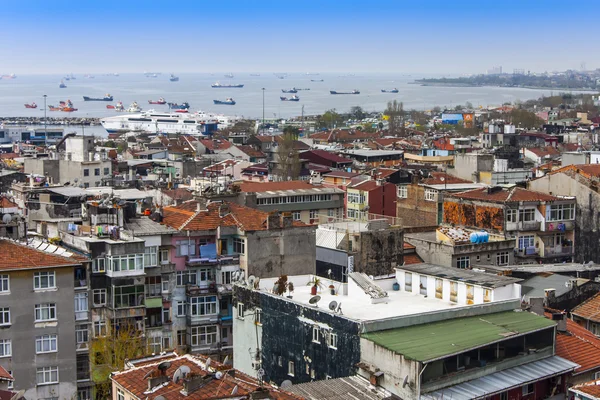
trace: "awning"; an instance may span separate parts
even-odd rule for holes
[[[525,364],[487,375],[483,377],[429,393],[421,395],[421,399],[426,399],[437,400],[442,399],[465,400],[484,398],[488,396],[506,391],[510,389],[562,374],[573,370],[579,366],[579,365],[557,356],[553,356],[541,360]]]

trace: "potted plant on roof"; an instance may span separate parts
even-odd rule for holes
[[[292,292],[294,291],[294,287],[293,282],[289,281],[287,285],[288,292],[288,296],[287,297],[291,299],[292,297]]]
[[[312,276],[311,280],[307,283],[307,286],[312,286],[311,289],[311,295],[313,295],[313,296],[317,294],[317,290],[323,288],[323,285],[321,279],[317,276]]]

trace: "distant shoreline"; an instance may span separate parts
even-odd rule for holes
[[[433,82],[429,82],[417,80],[408,83],[413,84],[417,84],[421,86],[444,87],[481,88],[485,87],[508,88],[517,88],[539,90],[566,91],[588,92],[595,93],[600,92],[600,90],[596,90],[587,88],[576,88],[554,87],[524,86],[514,86],[492,85],[481,85],[465,83],[453,83]]]

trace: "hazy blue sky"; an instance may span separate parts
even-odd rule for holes
[[[396,0],[330,1],[297,0],[265,1],[238,0],[102,1],[26,1],[6,0],[2,2],[2,23],[0,27],[0,73],[78,73],[163,71],[190,72],[246,71],[313,72],[477,73],[501,64],[506,72],[518,67],[533,71],[578,69],[583,61],[588,69],[600,67],[600,54],[596,49],[598,0],[568,1],[543,0],[459,1]]]

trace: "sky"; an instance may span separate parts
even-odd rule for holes
[[[485,73],[486,69],[500,65],[506,73],[516,68],[538,72],[581,68],[583,62],[588,69],[600,68],[600,53],[595,48],[597,25],[594,19],[600,7],[598,0],[586,0],[575,2],[551,0],[454,1],[420,0],[365,0],[361,1],[295,0],[267,1],[250,0],[102,1],[24,1],[6,0],[2,2],[2,23],[0,27],[0,74],[11,73],[19,74],[133,72],[155,71],[159,72],[345,72],[447,74]]]

